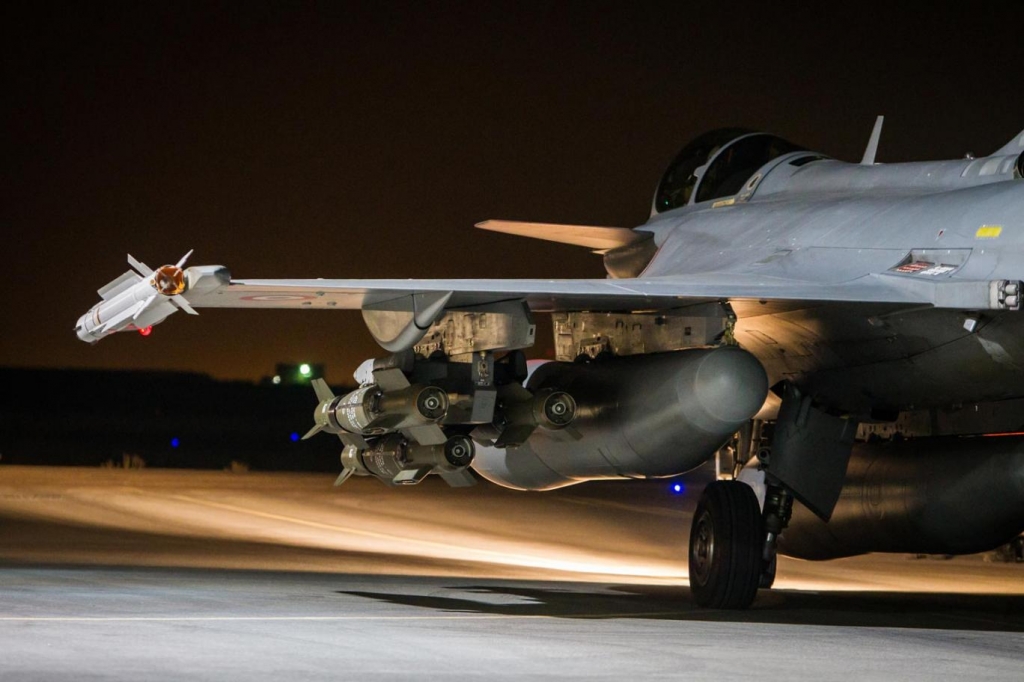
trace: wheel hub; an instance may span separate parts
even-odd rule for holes
[[[709,512],[705,511],[701,516],[694,530],[695,535],[691,544],[690,563],[692,577],[702,585],[707,584],[711,574],[715,548],[713,521]]]

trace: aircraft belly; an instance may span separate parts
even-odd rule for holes
[[[1024,316],[1012,312],[981,316],[973,333],[965,328],[967,317],[963,312],[935,310],[869,312],[852,305],[843,310],[835,306],[742,318],[737,322],[736,337],[740,344],[756,356],[766,368],[771,384],[787,378],[834,409],[862,414],[875,409],[902,410],[1024,397]]]

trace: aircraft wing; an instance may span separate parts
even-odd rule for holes
[[[508,300],[525,300],[532,310],[543,312],[566,310],[636,310],[679,307],[707,300],[749,300],[829,302],[896,303],[967,309],[1007,308],[997,300],[998,282],[949,280],[933,281],[887,275],[870,275],[845,282],[827,284],[759,275],[719,273],[701,275],[623,279],[282,279],[231,279],[219,265],[190,268],[190,278],[199,285],[190,287],[189,301],[193,307],[305,309],[352,309],[383,308],[417,296],[424,303],[444,299],[444,309],[480,306]]]
[[[721,272],[678,276],[613,279],[281,279],[233,279],[225,266],[192,266],[183,273],[179,265],[164,267],[184,280],[182,290],[156,290],[151,279],[120,277],[99,291],[106,297],[79,319],[75,329],[80,339],[92,344],[112,332],[145,328],[158,323],[180,308],[194,314],[194,308],[344,309],[361,310],[373,337],[387,350],[403,349],[448,310],[480,309],[502,303],[522,301],[536,312],[577,311],[608,312],[670,310],[710,301],[762,301],[793,308],[829,303],[928,306],[968,310],[1020,308],[1021,281],[985,281],[939,280],[875,273],[840,282],[826,283],[750,273]],[[169,304],[139,308],[133,287],[143,287],[147,302]]]

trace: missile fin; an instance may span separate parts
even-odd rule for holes
[[[546,431],[546,437],[555,441],[568,444],[569,443],[583,439],[583,433],[576,427],[570,424],[570,426],[557,430]]]
[[[445,443],[447,439],[442,429],[434,423],[426,425],[409,427],[401,430],[402,433],[407,439],[412,440],[422,445],[437,445]]]
[[[136,272],[130,270],[116,278],[97,291],[100,297],[104,300],[108,300],[116,296],[142,279]]]
[[[391,391],[398,390],[409,387],[411,385],[408,379],[400,369],[394,368],[387,369],[375,370],[373,373],[374,380],[381,389],[385,391]]]
[[[143,263],[137,260],[130,254],[127,255],[127,260],[130,265],[144,277],[147,277],[153,274],[153,270]]]
[[[499,387],[499,397],[504,401],[514,400],[515,401],[527,401],[533,398],[533,394],[519,383],[512,383]]]
[[[311,381],[311,384],[319,401],[324,402],[332,400],[336,397],[324,379],[320,378],[316,378]]]
[[[143,310],[143,303],[139,303],[117,315],[104,323],[101,329],[102,333],[106,333],[117,329],[122,326]]]
[[[470,419],[472,423],[488,423],[493,421],[497,400],[497,391],[493,388],[489,388],[477,387],[473,393],[473,398],[471,415]]]
[[[188,259],[193,253],[194,249],[190,249],[176,264],[176,267],[180,268],[184,266]]]
[[[494,443],[492,447],[501,448],[516,447],[523,444],[537,428],[536,425],[531,424],[527,425],[518,425],[506,427]]]
[[[348,480],[353,474],[354,470],[350,468],[343,468],[341,472],[333,484],[334,488],[340,486]]]
[[[442,472],[438,475],[451,487],[469,487],[477,484],[477,480],[467,468],[462,470],[450,472]]]
[[[302,436],[301,440],[305,440],[310,438],[320,432],[323,428],[321,424],[316,424],[303,436]]]
[[[482,445],[493,446],[495,441],[500,437],[501,433],[493,424],[482,424],[471,431],[469,435],[475,441]]]
[[[413,485],[418,483],[424,479],[431,471],[431,467],[424,467],[417,469],[406,469],[401,471],[389,482],[393,485]]]
[[[369,448],[369,444],[367,442],[360,434],[340,433],[338,435],[340,439],[346,447],[354,447],[359,450],[365,450]]]
[[[157,294],[155,294],[148,297],[135,308],[135,312],[132,316],[133,321],[138,320],[141,315],[153,305],[157,298]]]
[[[178,295],[169,299],[171,303],[190,315],[198,315],[198,312],[194,310],[183,296]]]

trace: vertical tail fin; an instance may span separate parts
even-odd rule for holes
[[[1012,139],[1012,140],[992,154],[990,156],[1007,156],[1024,152],[1024,129]]]
[[[884,120],[884,116],[879,115],[876,119],[876,121],[860,164],[863,165],[874,165]]]

